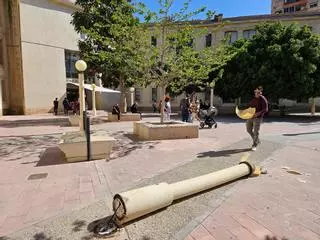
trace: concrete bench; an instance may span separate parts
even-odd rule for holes
[[[140,121],[141,119],[141,117],[139,113],[123,113],[121,114],[120,115],[120,121]],[[108,112],[108,121],[111,122],[117,122],[118,120],[118,116],[114,114],[113,114],[110,112]]]
[[[70,133],[64,133],[58,146],[65,156],[67,162],[72,162],[87,161],[87,144],[85,134],[82,132],[72,132]],[[109,155],[116,140],[110,136],[96,135],[91,135],[91,160],[105,159],[103,160],[109,159]]]

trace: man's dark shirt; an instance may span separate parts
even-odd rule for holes
[[[257,118],[259,118],[263,117],[266,112],[268,112],[268,106],[266,98],[263,96],[259,96],[258,98],[254,97],[249,103],[250,108],[251,107],[254,107],[256,109],[256,113],[261,112]]]
[[[54,108],[57,109],[58,107],[58,101],[56,100],[52,103],[54,103]]]
[[[112,114],[119,114],[120,112],[120,108],[117,106],[113,106]]]

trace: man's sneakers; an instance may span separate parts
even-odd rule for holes
[[[252,151],[256,151],[257,150],[257,146],[262,143],[260,141],[259,139],[256,144],[255,142],[254,144],[253,144],[251,149]]]

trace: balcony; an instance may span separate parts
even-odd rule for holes
[[[292,1],[288,0],[290,1],[284,1],[284,7],[287,8],[297,6],[307,6],[308,2],[308,0],[290,0]]]

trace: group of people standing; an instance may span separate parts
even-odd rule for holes
[[[69,111],[73,111],[72,112],[74,115],[79,114],[80,108],[80,104],[77,98],[76,100],[69,102],[69,101],[66,97],[63,101],[63,105],[64,115],[69,115]],[[53,100],[54,110],[54,115],[58,115],[58,113],[59,103],[58,98],[55,98],[54,102]]]
[[[196,96],[191,97],[187,96],[185,98],[181,100],[180,105],[181,115],[183,123],[184,122],[191,122],[191,123],[195,120],[201,121],[200,120],[199,116],[200,114],[200,110],[205,110],[209,109],[210,105],[208,102],[203,103],[201,99],[199,101]]]

